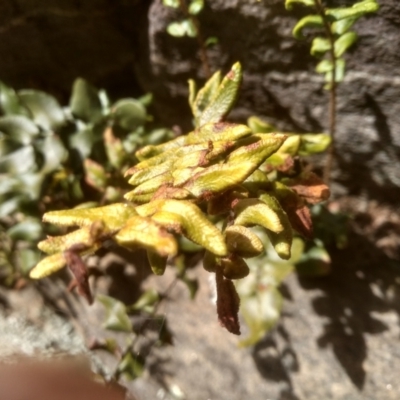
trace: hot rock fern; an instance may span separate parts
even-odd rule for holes
[[[168,260],[179,253],[178,238],[183,236],[204,248],[204,269],[215,273],[217,290],[217,310],[220,322],[232,333],[240,334],[238,318],[239,298],[232,280],[243,278],[250,272],[245,260],[263,253],[264,243],[251,228],[258,225],[267,235],[278,256],[284,260],[290,257],[294,229],[308,238],[312,233],[312,223],[306,202],[314,203],[329,197],[329,190],[315,175],[303,169],[297,154],[314,152],[310,136],[268,132],[258,119],[251,119],[249,126],[229,123],[224,121],[236,98],[242,75],[240,63],[236,63],[223,79],[217,71],[197,93],[194,83],[190,82],[190,100],[196,127],[192,132],[159,145],[147,145],[135,153],[140,162],[125,172],[133,189],[124,195],[126,201],[101,207],[47,212],[43,221],[62,226],[77,226],[78,229],[62,236],[50,237],[39,243],[39,248],[48,255],[31,271],[30,276],[35,279],[42,278],[68,265],[80,292],[91,302],[92,298],[88,282],[88,270],[81,258],[93,253],[109,240],[129,249],[146,248],[150,266],[155,274],[163,274]]]

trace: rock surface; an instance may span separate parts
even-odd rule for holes
[[[174,38],[165,33],[168,23],[180,18],[180,14],[163,6],[161,0],[117,0],[59,1],[5,0],[0,3],[0,79],[19,87],[38,87],[52,92],[62,98],[67,98],[72,82],[77,76],[81,76],[119,96],[128,96],[144,91],[154,92],[156,114],[167,125],[178,125],[190,130],[191,119],[187,102],[187,78],[204,79],[196,39]],[[245,73],[241,96],[232,118],[242,121],[251,114],[267,118],[283,129],[301,132],[316,132],[328,130],[327,103],[329,95],[322,89],[323,81],[314,71],[316,61],[309,55],[310,41],[296,41],[291,36],[291,29],[305,10],[298,6],[291,12],[284,10],[284,0],[217,0],[208,2],[199,17],[204,37],[216,36],[219,43],[208,51],[212,70],[220,68],[226,70],[237,60],[242,62]],[[396,166],[400,157],[400,136],[396,133],[400,128],[400,34],[398,28],[400,21],[400,3],[396,0],[379,0],[381,6],[379,14],[362,19],[354,26],[360,38],[346,57],[348,69],[345,81],[339,89],[337,138],[338,156],[335,178],[337,195],[345,192],[355,195],[362,195],[387,201],[395,201],[400,193],[400,172]]]
[[[238,349],[238,337],[230,334],[218,325],[210,276],[199,265],[190,272],[199,279],[200,289],[194,301],[190,300],[187,287],[178,281],[159,311],[163,314],[173,335],[173,346],[156,346],[160,323],[155,321],[149,341],[137,351],[146,359],[146,373],[141,377],[125,384],[136,399],[239,400],[247,398],[257,400],[353,400],[400,399],[400,387],[398,373],[400,366],[399,346],[400,286],[398,262],[390,261],[387,254],[398,259],[400,219],[394,213],[375,208],[375,217],[371,224],[371,212],[357,215],[357,226],[350,238],[350,246],[344,250],[333,252],[332,275],[316,278],[300,278],[293,273],[281,288],[285,299],[283,314],[279,324],[255,347]],[[105,319],[99,301],[89,307],[57,285],[57,280],[50,285],[42,283],[48,290],[46,303],[31,287],[20,291],[0,292],[5,307],[0,310],[0,360],[22,353],[39,355],[64,352],[89,356],[83,345],[111,336],[100,327]],[[104,259],[105,273],[93,286],[96,294],[105,293],[111,294],[130,304],[138,298],[140,284],[164,292],[174,279],[174,269],[168,268],[164,277],[148,276],[148,269],[140,267],[143,260],[136,254],[133,259],[136,265],[121,265],[121,259]],[[115,359],[102,351],[91,352],[91,358],[95,369],[109,375],[115,368]],[[75,310],[73,319],[67,322],[55,313],[66,313],[67,303]],[[45,305],[52,296],[54,303],[52,309]],[[127,338],[118,334],[116,338],[123,344]]]
[[[291,30],[302,11],[299,6],[294,13],[286,11],[281,0],[256,1],[240,0],[221,1],[209,2],[200,19],[204,37],[216,36],[220,42],[209,53],[212,69],[222,68],[226,70],[236,60],[241,61],[245,72],[241,94],[238,105],[232,115],[236,119],[242,120],[250,115],[256,115],[267,118],[283,129],[305,132],[327,131],[328,127],[328,95],[322,88],[322,78],[314,72],[316,61],[309,54],[310,41],[296,42],[291,36]],[[381,0],[379,14],[362,19],[354,26],[360,39],[346,57],[348,70],[345,81],[339,86],[337,137],[338,168],[335,174],[335,180],[345,185],[348,192],[393,201],[399,195],[400,173],[396,166],[400,157],[400,136],[396,134],[400,127],[400,39],[397,24],[400,19],[400,4],[395,0]],[[196,74],[201,75],[201,69],[195,40],[170,38],[166,33],[167,23],[180,17],[176,13],[167,11],[158,0],[153,2],[149,12],[149,63],[141,77],[141,81],[146,89],[154,92],[158,108],[170,124],[182,120],[182,110],[185,106],[186,80]]]

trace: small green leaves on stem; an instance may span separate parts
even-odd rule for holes
[[[177,37],[182,37],[186,36],[191,37],[196,37],[197,33],[197,29],[193,23],[190,19],[186,19],[178,22],[173,22],[169,24],[167,28],[167,32],[172,36]]]
[[[304,39],[305,37],[303,33],[303,29],[308,28],[323,28],[323,25],[324,26],[322,17],[319,15],[309,15],[304,17],[297,23],[293,29],[293,36],[297,39]]]
[[[349,48],[354,44],[357,39],[356,33],[349,30],[356,21],[361,17],[378,10],[379,6],[376,0],[365,0],[357,2],[350,7],[343,7],[331,9],[324,6],[321,0],[286,0],[285,5],[287,9],[291,9],[294,3],[298,3],[309,7],[313,7],[317,13],[303,17],[295,26],[293,30],[293,34],[295,38],[300,39],[304,38],[303,30],[306,28],[316,28],[324,31],[325,37],[316,36],[313,40],[310,53],[314,56],[321,58],[326,55],[327,57],[317,64],[316,71],[325,75],[325,89],[330,91],[329,120],[329,130],[332,140],[324,172],[324,177],[327,182],[329,179],[335,151],[334,144],[334,138],[336,127],[336,84],[343,81],[345,73],[345,61],[342,57]]]
[[[293,4],[300,4],[306,6],[313,7],[315,3],[314,4],[314,0],[286,0],[285,2],[285,6],[287,10],[291,10],[293,8]]]
[[[359,18],[369,13],[373,13],[378,12],[379,6],[376,0],[364,0],[354,4],[350,7],[344,7],[332,9],[327,9],[326,14],[330,20],[336,21],[343,20],[349,18]]]

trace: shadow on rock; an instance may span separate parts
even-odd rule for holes
[[[360,391],[364,387],[366,372],[363,366],[368,354],[368,350],[364,334],[377,335],[387,330],[388,326],[374,317],[372,313],[385,313],[393,310],[400,315],[400,289],[395,283],[400,271],[390,266],[394,264],[381,250],[376,247],[365,237],[352,232],[349,243],[348,249],[331,251],[332,261],[332,272],[329,276],[322,278],[300,278],[300,284],[305,290],[318,289],[322,290],[322,295],[315,298],[312,302],[313,308],[318,315],[327,319],[323,333],[317,340],[318,346],[322,348],[331,347],[335,356],[353,383]]]
[[[264,379],[277,382],[281,382],[284,386],[280,394],[279,400],[298,400],[298,397],[294,393],[291,377],[291,373],[299,371],[299,365],[296,353],[295,352],[291,345],[289,334],[281,324],[277,329],[276,337],[268,336],[261,341],[254,347],[252,355],[257,369]],[[284,342],[283,349],[279,343]]]

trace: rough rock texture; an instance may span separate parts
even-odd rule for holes
[[[76,77],[81,76],[120,95],[127,95],[139,90],[132,68],[136,43],[136,31],[139,27],[147,8],[146,2],[115,0],[91,0],[87,1],[73,0],[2,0],[0,4],[0,80],[19,88],[36,87],[50,91],[61,97],[68,95],[73,81]]]
[[[163,277],[150,275],[143,252],[136,252],[129,257],[130,263],[118,255],[109,254],[101,260],[91,259],[90,265],[99,267],[97,277],[90,282],[95,294],[109,294],[128,304],[135,302],[143,289],[155,288],[161,293],[169,293],[157,313],[163,315],[172,334],[173,346],[157,346],[161,326],[160,319],[153,321],[146,316],[133,319],[136,332],[143,332],[144,324],[149,324],[146,337],[142,336],[134,350],[146,360],[146,373],[141,377],[125,384],[136,399],[193,400],[267,400],[396,400],[400,398],[398,372],[400,368],[399,326],[400,306],[399,251],[400,217],[392,209],[349,199],[341,207],[359,211],[354,215],[348,249],[332,251],[332,273],[324,277],[301,277],[293,273],[281,288],[285,299],[281,321],[260,343],[250,348],[238,348],[238,337],[218,326],[211,275],[198,265],[187,273],[199,279],[199,291],[194,301],[190,300],[187,288],[181,281],[172,286],[176,271],[170,266]],[[66,284],[58,277],[18,291],[0,288],[0,362],[22,354],[46,356],[62,353],[90,355],[94,369],[108,376],[116,369],[116,358],[101,350],[89,352],[83,346],[113,336],[123,347],[127,342],[126,334],[103,330],[104,309],[98,301],[90,307],[81,299],[66,291]],[[242,333],[246,335],[246,327],[242,323]],[[62,316],[70,316],[67,322]]]
[[[3,0],[0,5],[0,79],[19,87],[38,87],[52,92],[62,98],[66,98],[74,78],[80,75],[120,96],[138,94],[141,90],[154,92],[156,113],[164,123],[190,128],[190,116],[187,101],[187,79],[197,77],[199,81],[204,80],[196,39],[171,37],[165,32],[168,22],[181,18],[178,12],[164,7],[159,0],[73,0]],[[309,54],[310,41],[299,42],[291,38],[291,30],[297,19],[305,11],[298,7],[292,12],[285,11],[282,0],[209,0],[199,18],[204,37],[217,36],[220,43],[209,50],[212,69],[222,68],[226,70],[236,60],[242,61],[245,74],[240,100],[232,118],[242,120],[253,114],[268,118],[284,129],[317,132],[328,129],[327,94],[322,88],[322,80],[314,71],[315,61]],[[396,0],[380,0],[381,8],[378,15],[362,19],[355,26],[360,38],[347,57],[348,71],[345,82],[339,88],[338,154],[339,169],[335,172],[336,181],[346,186],[336,186],[336,194],[347,193],[395,201],[400,193],[400,173],[397,167],[400,156],[400,135],[396,134],[400,127],[400,34],[398,28],[400,21],[400,3]],[[347,3],[339,0],[334,4]]]
[[[209,51],[212,68],[227,68],[236,60],[241,60],[245,72],[243,88],[238,106],[233,114],[234,119],[242,119],[253,114],[266,117],[286,130],[318,132],[328,129],[327,93],[322,89],[323,81],[314,71],[315,61],[309,54],[310,41],[298,42],[291,38],[291,30],[302,11],[288,12],[283,8],[284,0],[252,1],[246,0],[208,1],[208,6],[200,18],[204,36],[218,36],[219,44]],[[348,71],[345,82],[339,88],[337,138],[339,168],[335,175],[337,181],[345,183],[349,192],[393,201],[399,195],[400,175],[397,165],[400,155],[400,137],[396,132],[400,127],[400,80],[396,71],[400,71],[400,45],[398,26],[400,18],[400,3],[396,0],[380,0],[381,9],[378,15],[362,19],[355,26],[360,39],[347,57]],[[154,92],[159,110],[170,123],[182,122],[186,91],[186,80],[197,72],[201,75],[201,69],[195,40],[170,38],[165,32],[168,21],[179,19],[179,14],[168,11],[161,5],[161,0],[153,1],[149,14],[149,63],[142,65],[139,76],[145,88]]]

